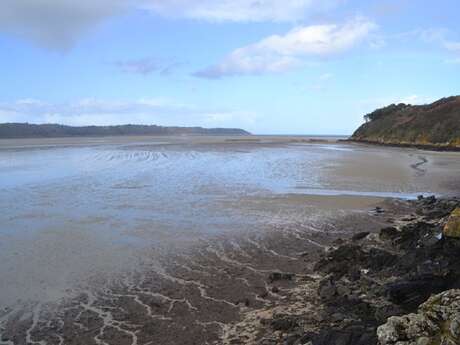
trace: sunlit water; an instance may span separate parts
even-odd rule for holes
[[[434,178],[409,166],[419,160],[419,153],[377,148],[358,148],[348,145],[256,145],[165,145],[158,143],[154,145],[103,146],[7,150],[0,150],[0,306],[19,299],[52,299],[60,296],[71,281],[81,280],[90,275],[122,269],[141,248],[171,249],[179,243],[184,243],[205,236],[234,231],[248,231],[260,228],[272,221],[273,210],[263,203],[247,210],[240,201],[248,199],[267,198],[288,193],[297,193],[323,195],[338,195],[342,194],[409,198],[421,193],[435,192],[441,194],[449,190],[438,183],[427,185],[426,181]],[[434,172],[442,173],[442,164],[435,164],[440,158],[435,155],[428,162]],[[459,158],[455,155],[451,157],[440,156],[446,164]],[[383,170],[386,166],[394,176],[388,176]],[[355,165],[363,163],[363,170]]]

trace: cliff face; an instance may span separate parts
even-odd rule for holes
[[[350,139],[356,141],[394,145],[401,145],[451,149],[460,149],[460,96],[453,96],[455,97],[444,98],[428,105],[413,106],[404,104],[392,105],[379,109],[365,116],[366,123],[356,130]]]
[[[6,123],[0,125],[0,138],[30,138],[53,137],[73,137],[80,136],[84,137],[93,136],[112,136],[135,135],[248,135],[251,134],[241,129],[231,128],[210,128],[210,129],[199,127],[165,127],[153,125],[131,125],[109,126],[92,126],[76,127],[53,124],[43,124],[39,125],[24,123]]]

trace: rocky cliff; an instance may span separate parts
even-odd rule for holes
[[[364,116],[366,123],[357,129],[350,139],[353,141],[392,145],[405,146],[415,146],[436,149],[450,149],[455,150],[460,149],[460,95],[441,99],[431,104],[414,106],[405,104],[393,104],[375,111]]]

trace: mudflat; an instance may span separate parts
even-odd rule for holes
[[[220,344],[229,327],[252,310],[275,304],[283,298],[282,285],[276,293],[268,283],[273,271],[298,273],[306,267],[297,264],[306,252],[314,258],[318,251],[336,239],[361,231],[375,231],[389,224],[389,218],[375,215],[376,206],[402,213],[409,207],[402,200],[413,199],[420,194],[449,195],[459,191],[460,154],[379,147],[338,142],[337,137],[271,136],[239,137],[127,137],[0,140],[0,224],[0,323],[1,343],[45,342],[49,344]]]

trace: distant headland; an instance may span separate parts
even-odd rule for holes
[[[387,145],[416,147],[439,150],[460,150],[460,96],[454,96],[441,99],[431,104],[421,105],[393,104],[375,111],[364,116],[366,122],[354,132],[349,140],[353,141]]]
[[[234,128],[214,128],[192,127],[168,127],[153,125],[134,125],[130,124],[126,125],[104,126],[82,126],[78,127],[55,124],[40,124],[18,123],[4,123],[0,125],[0,139],[11,138],[41,138],[64,137],[86,137],[109,136],[137,136],[162,135],[162,136],[171,135],[250,135],[250,133],[242,129]]]

